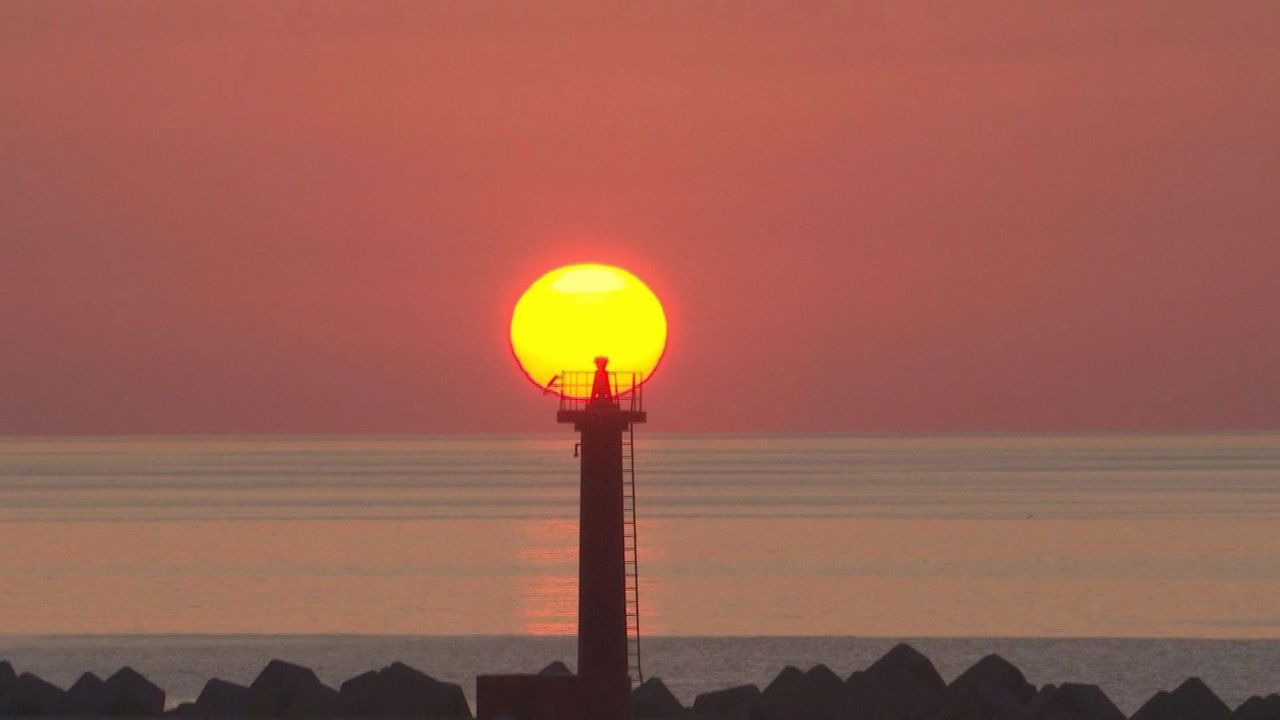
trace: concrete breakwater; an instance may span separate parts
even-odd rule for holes
[[[948,685],[930,660],[908,645],[900,644],[863,670],[842,678],[823,664],[803,670],[789,665],[764,687],[744,685],[704,691],[686,708],[659,678],[651,678],[633,691],[633,705],[636,718],[681,718],[715,720],[1280,720],[1280,694],[1260,692],[1232,710],[1199,678],[1189,678],[1174,689],[1157,692],[1128,719],[1096,685],[1065,682],[1036,687],[1016,667],[997,655],[985,656]],[[166,692],[128,666],[103,679],[89,672],[64,689],[0,660],[0,717],[79,717],[304,718],[472,718],[472,711],[460,685],[436,679],[400,662],[353,677],[334,688],[322,683],[312,669],[273,659],[248,686],[214,678],[207,681],[197,700],[166,709]],[[541,671],[546,674],[569,674],[569,668],[556,661]]]

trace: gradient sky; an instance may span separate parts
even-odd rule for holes
[[[641,275],[666,302],[673,332],[667,358],[649,393],[652,431],[793,431],[1172,430],[1280,427],[1280,2],[1255,1],[865,2],[802,11],[744,3],[610,4],[69,2],[6,0],[0,16],[0,433],[556,431],[551,407],[526,384],[507,352],[507,319],[518,293],[544,270],[571,261],[616,262]]]

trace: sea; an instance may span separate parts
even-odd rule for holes
[[[765,685],[783,666],[824,663],[842,675],[864,667],[901,640],[928,654],[948,681],[989,652],[1017,663],[1032,683],[1097,682],[1126,713],[1189,676],[1201,676],[1231,706],[1252,695],[1280,692],[1280,433],[888,436],[806,435],[668,435],[637,432],[636,463],[642,645],[645,675],[662,677],[685,703],[701,692],[747,681]],[[0,438],[0,658],[66,686],[86,669],[104,675],[127,663],[166,688],[170,704],[193,699],[210,676],[246,683],[273,656],[309,665],[329,684],[398,659],[473,692],[476,673],[535,671],[553,659],[574,662],[578,476],[572,434],[537,436]]]

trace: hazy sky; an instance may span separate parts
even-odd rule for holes
[[[673,333],[666,360],[650,390],[651,430],[923,431],[1280,428],[1280,2],[1262,1],[868,2],[799,11],[755,3],[523,4],[2,1],[0,15],[0,433],[555,431],[553,408],[526,384],[507,352],[506,327],[515,298],[540,272],[570,261],[611,261],[636,271],[666,302]]]

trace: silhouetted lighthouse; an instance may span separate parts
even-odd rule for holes
[[[562,423],[572,423],[580,436],[580,523],[579,546],[578,675],[572,676],[508,675],[477,678],[477,717],[482,720],[511,717],[517,720],[631,720],[631,680],[642,681],[639,648],[639,610],[632,428],[648,419],[643,407],[641,373],[616,373],[607,371],[608,357],[597,357],[595,372],[563,372],[558,378],[560,404],[556,419]]]
[[[624,373],[626,396],[619,396],[616,376],[606,371],[608,358],[597,357],[590,395],[584,403],[563,392],[558,422],[571,423],[580,434],[581,494],[580,499],[578,665],[584,701],[593,718],[630,718],[631,671],[639,674],[638,621],[638,592],[636,566],[633,474],[631,432],[634,425],[647,421],[641,404],[639,383]]]

